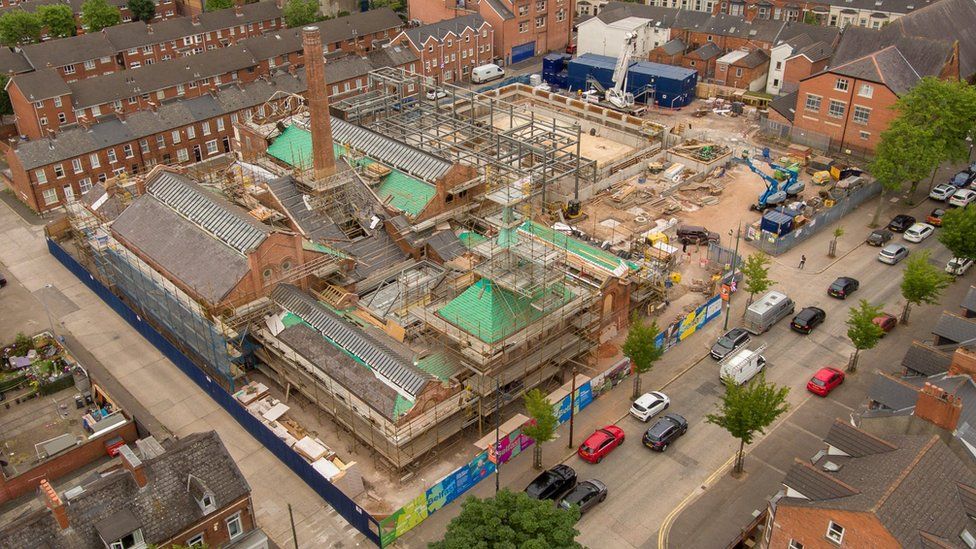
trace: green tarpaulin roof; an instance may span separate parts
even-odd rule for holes
[[[532,221],[527,221],[520,226],[519,230],[529,233],[557,247],[565,250],[590,263],[615,273],[619,276],[624,275],[627,269],[638,270],[638,265],[624,260],[609,252],[581,241]]]

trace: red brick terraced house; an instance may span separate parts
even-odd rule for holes
[[[432,78],[437,82],[449,82],[470,81],[471,68],[492,62],[494,55],[493,47],[494,33],[490,25],[478,14],[471,14],[426,25],[407,29],[394,38],[393,43],[410,48],[418,57],[423,75]]]
[[[65,4],[71,7],[75,16],[77,34],[83,34],[85,30],[81,21],[81,10],[84,0],[27,0],[19,2],[15,0],[0,0],[0,15],[12,10],[19,10],[34,12],[40,6],[56,4]],[[158,22],[180,16],[181,13],[176,0],[154,0],[155,6],[155,14],[152,22]],[[122,22],[126,23],[134,20],[127,4],[127,0],[107,0],[109,5],[119,8]],[[42,39],[46,38],[46,34],[42,34]]]

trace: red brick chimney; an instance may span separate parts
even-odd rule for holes
[[[46,506],[50,509],[61,530],[68,528],[69,524],[67,515],[67,511],[60,497],[46,479],[40,482],[39,487],[44,498]]]
[[[927,382],[918,394],[914,415],[950,432],[955,431],[961,414],[962,406],[961,399]]]
[[[129,471],[140,488],[145,487],[148,483],[148,479],[142,461],[126,444],[119,448],[119,454],[122,460],[124,468]]]
[[[195,26],[201,25],[200,24],[200,20],[199,15],[196,14],[191,16],[191,24]]]
[[[950,375],[967,375],[976,380],[976,354],[972,350],[960,347],[956,349],[953,354],[948,373]]]
[[[313,162],[315,177],[320,178],[328,177],[336,172],[336,165],[334,153],[327,86],[325,79],[325,64],[320,30],[316,27],[304,27],[302,32],[303,40],[303,49],[306,71],[307,89],[313,150]]]
[[[242,7],[239,3],[235,3],[234,8],[235,12],[235,16],[240,17],[244,16],[243,15],[243,11]]]

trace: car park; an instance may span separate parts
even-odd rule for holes
[[[562,509],[569,510],[574,506],[578,506],[581,516],[598,504],[604,501],[608,494],[607,486],[601,481],[594,479],[590,479],[579,483],[558,502],[558,507]]]
[[[951,206],[962,207],[966,207],[976,199],[976,190],[965,188],[957,190],[949,199],[947,203]]]
[[[749,341],[750,337],[748,331],[742,328],[733,328],[720,337],[712,347],[710,351],[711,357],[717,360],[722,359],[741,346]]]
[[[883,313],[871,321],[881,329],[882,329],[882,337],[889,332],[894,329],[898,322],[897,317],[888,313]]]
[[[624,441],[625,437],[624,431],[619,427],[615,425],[609,425],[598,429],[585,440],[579,447],[577,453],[582,459],[591,463],[598,463]]]
[[[430,100],[434,100],[443,98],[447,96],[446,90],[434,88],[436,89],[429,89],[426,93],[426,98]]]
[[[972,259],[954,257],[948,261],[945,268],[945,272],[957,277],[963,275],[973,266],[974,262]]]
[[[688,426],[687,420],[683,417],[677,414],[667,414],[661,418],[645,432],[642,440],[644,445],[653,450],[662,452],[666,450],[669,445],[687,432]]]
[[[810,380],[807,385],[807,389],[811,392],[820,396],[827,397],[830,392],[843,383],[845,374],[839,370],[831,367],[824,367],[819,370]]]
[[[929,198],[940,201],[945,201],[953,195],[958,188],[956,186],[946,183],[942,183],[935,186],[929,193]]]
[[[851,294],[859,289],[859,281],[850,277],[839,277],[830,285],[827,292],[830,296],[842,299],[846,299]]]
[[[630,409],[630,414],[644,423],[659,413],[668,408],[670,404],[670,400],[668,396],[661,392],[652,392],[644,394],[635,400]]]
[[[892,231],[885,229],[874,229],[865,240],[868,245],[879,247],[884,246],[893,236]]]
[[[904,240],[915,243],[921,242],[933,234],[935,230],[935,227],[927,223],[916,223],[903,233]]]
[[[529,497],[539,500],[556,500],[561,496],[576,486],[577,482],[577,476],[576,471],[567,465],[563,464],[559,464],[552,468],[543,472],[538,476],[526,487],[525,492]]]
[[[791,328],[795,331],[806,334],[810,334],[814,328],[824,322],[826,315],[825,311],[820,308],[811,306],[803,309],[794,317],[791,323]]]
[[[976,175],[967,169],[956,173],[950,178],[949,183],[958,188],[965,187],[973,183],[976,179]]]
[[[878,258],[879,261],[893,265],[896,264],[909,255],[909,251],[906,246],[899,244],[889,244],[882,249],[879,253]]]
[[[930,224],[936,227],[942,227],[942,219],[946,212],[946,210],[942,208],[934,208],[929,214],[926,218],[926,223]]]
[[[902,233],[916,222],[915,218],[909,215],[903,214],[898,214],[889,223],[886,228],[894,232]]]

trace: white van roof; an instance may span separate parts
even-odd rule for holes
[[[761,315],[782,301],[787,299],[787,297],[784,293],[777,291],[770,291],[759,300],[751,305],[748,309]]]

